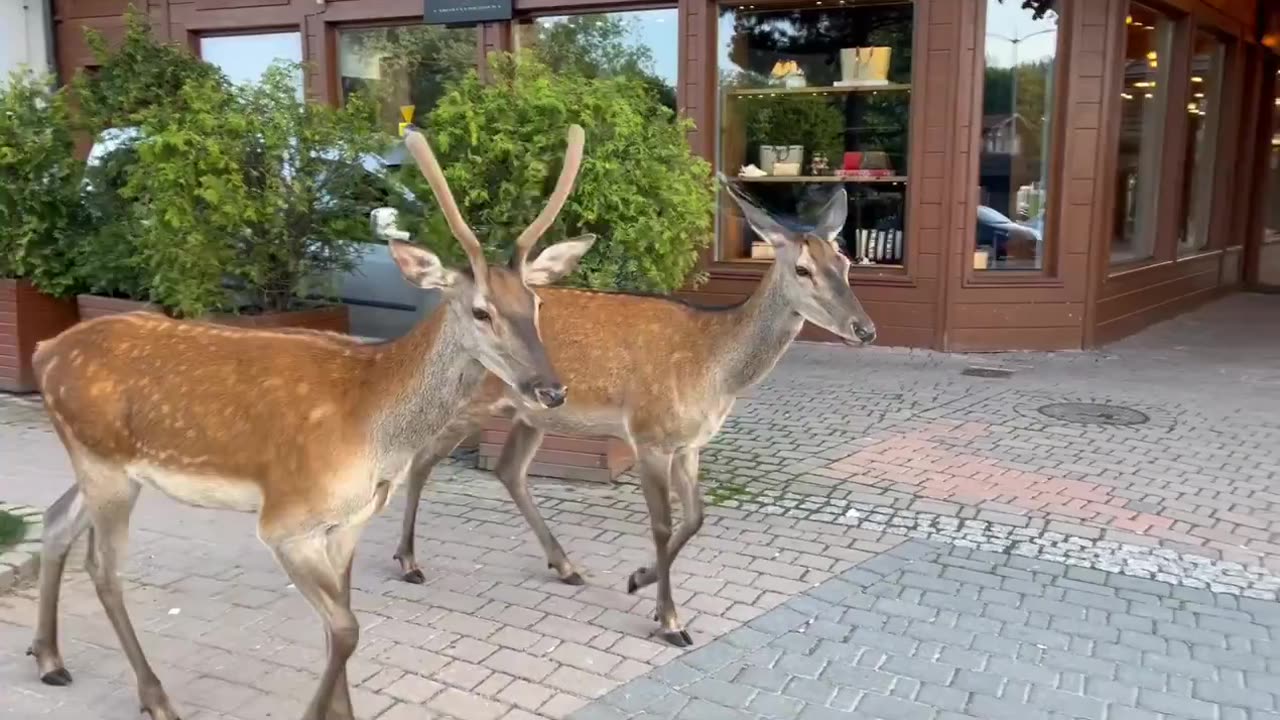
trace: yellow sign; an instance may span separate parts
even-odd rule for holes
[[[415,108],[415,105],[400,105],[400,112],[404,122],[399,123],[398,128],[399,136],[403,137],[408,126],[411,125]]]

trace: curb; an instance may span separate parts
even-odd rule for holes
[[[41,539],[43,532],[43,511],[31,507],[0,502],[0,510],[22,518],[26,526],[23,538],[15,545],[5,548],[0,548],[0,594],[5,593],[20,582],[35,578],[38,573],[41,551]]]

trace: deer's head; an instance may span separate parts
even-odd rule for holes
[[[532,261],[528,260],[529,252],[554,221],[571,191],[583,156],[584,132],[576,125],[569,128],[567,153],[552,196],[543,210],[518,238],[508,267],[488,267],[479,239],[462,217],[434,153],[422,134],[411,129],[406,135],[405,144],[428,181],[453,234],[466,251],[470,267],[464,272],[445,267],[437,255],[417,246],[395,240],[389,241],[391,254],[407,281],[419,287],[444,291],[451,322],[460,326],[463,348],[530,403],[551,408],[563,404],[567,391],[550,363],[541,339],[538,321],[540,301],[532,288],[551,283],[570,273],[595,241],[595,236],[584,236],[549,246]]]
[[[856,297],[849,283],[850,262],[839,249],[836,238],[842,230],[847,217],[848,199],[845,189],[841,186],[822,208],[815,227],[808,231],[794,231],[786,228],[721,175],[721,183],[738,204],[751,228],[774,248],[776,279],[789,303],[804,319],[835,334],[848,345],[862,345],[872,343],[876,336],[875,326]]]

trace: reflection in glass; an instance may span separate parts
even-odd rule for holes
[[[412,121],[423,123],[451,83],[476,68],[478,35],[476,28],[448,28],[436,26],[404,26],[400,27],[341,30],[339,34],[338,59],[341,95],[344,101],[355,92],[370,92],[378,101],[380,120],[387,129],[394,132],[403,118],[400,107],[411,106]]]
[[[1212,35],[1198,29],[1195,35],[1194,48],[1191,65],[1188,111],[1188,126],[1184,151],[1184,173],[1181,188],[1181,205],[1183,216],[1178,249],[1180,255],[1197,252],[1206,248],[1209,241],[1209,216],[1214,188],[1212,180],[1219,113],[1218,112],[1224,50],[1222,42]]]
[[[1020,4],[999,0],[988,0],[985,42],[984,100],[979,175],[979,201],[973,264],[977,270],[1039,270],[1044,266],[1046,201],[1049,196],[1051,132],[1059,17],[1053,2],[1043,9],[1024,9]]]
[[[1259,150],[1266,153],[1266,193],[1262,199],[1263,213],[1263,236],[1259,259],[1258,280],[1260,284],[1280,288],[1280,70],[1277,70],[1274,80],[1275,84],[1275,98],[1271,120],[1269,139],[1269,146]]]
[[[721,6],[718,28],[719,124],[718,166],[725,174],[736,177],[755,200],[784,222],[799,227],[812,226],[814,213],[840,185],[847,189],[851,204],[840,246],[857,265],[903,265],[906,257],[905,219],[912,68],[913,5],[909,2],[881,2],[832,7],[816,2],[798,8],[758,10],[753,6]],[[726,259],[771,258],[771,248],[756,237],[735,213],[722,213],[719,219],[720,253]]]
[[[543,17],[519,24],[515,38],[517,49],[531,49],[543,61],[559,72],[566,72],[585,77],[605,77],[628,76],[638,78],[649,84],[667,107],[677,111],[678,43],[678,10],[666,9]]]
[[[1172,22],[1156,11],[1131,1],[1124,31],[1126,36],[1120,108],[1121,112],[1111,254],[1111,264],[1121,264],[1152,258],[1156,226],[1155,222],[1164,126],[1163,95],[1167,87],[1167,59],[1171,55]]]
[[[267,68],[275,61],[301,63],[303,59],[301,35],[297,32],[272,33],[220,36],[209,36],[200,38],[200,55],[202,59],[218,67],[232,81],[238,84],[258,82]],[[303,78],[300,72],[297,77],[298,97],[303,97]]]

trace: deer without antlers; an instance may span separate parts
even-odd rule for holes
[[[38,348],[35,361],[45,406],[70,457],[77,483],[46,511],[38,625],[31,651],[44,683],[63,686],[71,681],[57,646],[57,607],[64,562],[72,542],[88,528],[91,536],[87,567],[106,613],[135,672],[142,709],[154,720],[175,720],[178,716],[144,655],[126,611],[117,571],[123,556],[130,515],[142,486],[151,486],[188,505],[258,512],[258,535],[324,622],[329,656],[304,720],[350,720],[353,716],[345,667],[358,642],[358,625],[350,607],[350,574],[354,547],[362,529],[407,474],[412,456],[447,425],[487,376],[498,378],[518,404],[551,408],[564,403],[565,391],[538,335],[538,299],[529,287],[546,284],[570,271],[595,240],[588,237],[553,245],[530,263],[528,251],[552,223],[570,193],[581,162],[584,134],[574,125],[559,180],[545,208],[518,239],[510,267],[488,267],[479,241],[461,216],[434,155],[421,133],[409,132],[405,143],[425,174],[454,235],[468,253],[469,273],[447,269],[432,252],[394,241],[390,251],[407,280],[421,288],[443,290],[445,301],[403,339],[367,346],[350,337],[320,333],[247,330],[138,314],[96,319],[73,328]]]
[[[751,298],[733,308],[701,309],[663,298],[551,288],[542,292],[544,341],[554,364],[574,387],[573,396],[559,409],[523,408],[497,381],[489,380],[457,423],[415,458],[410,474],[402,537],[396,556],[406,581],[420,583],[425,579],[414,557],[414,533],[420,493],[433,467],[493,412],[513,412],[513,426],[495,471],[544,548],[549,565],[566,584],[582,584],[583,579],[549,529],[530,495],[526,472],[545,432],[609,435],[628,442],[636,452],[641,487],[649,509],[655,550],[655,562],[628,577],[629,593],[657,582],[657,634],[675,646],[690,646],[692,639],[679,622],[670,584],[670,567],[685,544],[701,527],[704,505],[697,483],[700,451],[719,430],[739,394],[765,377],[808,320],[854,345],[873,342],[876,330],[848,284],[849,263],[834,240],[845,224],[848,200],[841,187],[823,208],[812,232],[792,233],[721,178],[755,232],[775,247],[776,259]],[[674,487],[683,510],[683,523],[672,532],[670,492]]]

